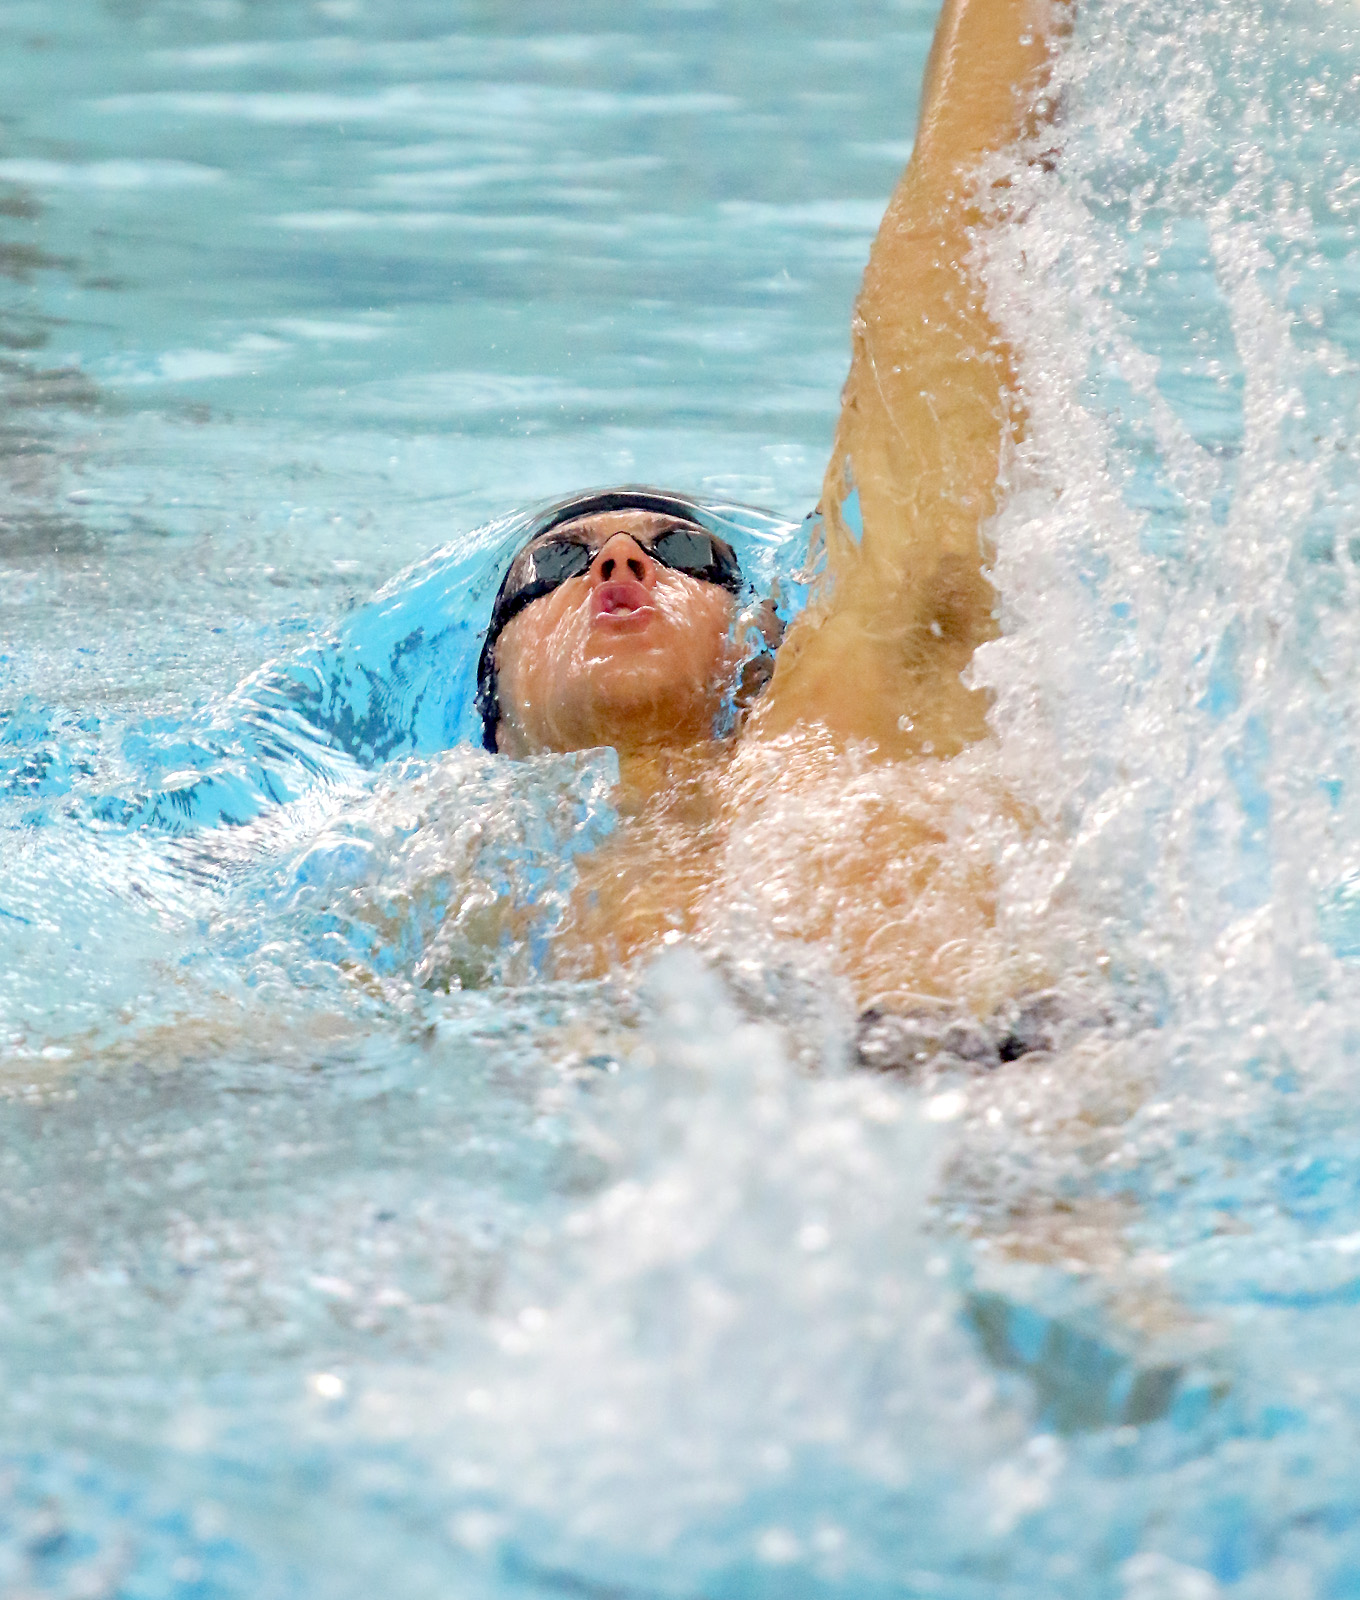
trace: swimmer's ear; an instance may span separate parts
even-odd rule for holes
[[[745,636],[756,633],[765,647],[743,664],[733,696],[733,703],[739,714],[749,710],[774,675],[775,653],[783,637],[785,624],[779,616],[774,599],[768,597],[743,613],[739,621],[739,634]]]
[[[775,662],[772,653],[765,652],[748,660],[742,667],[733,697],[733,703],[739,714],[748,711],[773,677]]]
[[[777,649],[783,637],[785,625],[778,613],[774,597],[767,597],[744,612],[740,620],[743,632],[754,630],[758,632],[766,648],[770,650]]]

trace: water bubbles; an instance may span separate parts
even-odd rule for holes
[[[1211,1574],[1200,1569],[1179,1563],[1160,1553],[1146,1552],[1133,1557],[1123,1564],[1121,1571],[1124,1586],[1121,1600],[1217,1600],[1222,1590]]]
[[[924,1114],[930,1122],[947,1122],[955,1120],[966,1110],[968,1101],[965,1093],[960,1090],[950,1090],[936,1095],[928,1100],[924,1108]]]
[[[756,1553],[761,1561],[771,1566],[786,1566],[798,1561],[803,1553],[801,1542],[788,1528],[774,1526],[762,1530],[757,1536],[755,1543]]]
[[[801,1227],[797,1235],[799,1248],[810,1254],[817,1253],[826,1249],[831,1242],[830,1230],[821,1222],[812,1222]]]
[[[1004,1461],[992,1470],[987,1480],[991,1503],[988,1526],[995,1535],[1009,1532],[1024,1517],[1046,1504],[1064,1464],[1065,1454],[1060,1441],[1052,1436],[1041,1433],[1029,1441],[1018,1459]]]
[[[450,1519],[449,1532],[456,1544],[475,1554],[481,1555],[491,1552],[509,1529],[508,1519],[488,1511],[470,1510],[459,1513]]]

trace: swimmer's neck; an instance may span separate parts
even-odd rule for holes
[[[689,744],[650,743],[616,748],[619,776],[615,805],[625,814],[643,809],[658,798],[705,777],[728,762],[732,753],[732,740],[709,739]]]

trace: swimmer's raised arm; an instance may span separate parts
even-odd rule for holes
[[[927,67],[916,144],[873,245],[852,323],[852,362],[822,499],[827,563],[807,613],[791,628],[753,732],[761,737],[816,722],[840,737],[871,739],[885,756],[954,752],[984,732],[985,699],[958,681],[977,643],[993,635],[994,594],[983,573],[982,525],[996,508],[998,473],[1005,441],[1021,424],[1013,389],[1011,352],[984,310],[981,287],[968,265],[973,232],[984,220],[984,196],[976,173],[987,156],[1014,144],[1051,115],[1046,86],[1052,53],[1072,13],[1060,0],[945,0]]]

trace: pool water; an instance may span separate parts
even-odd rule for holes
[[[995,843],[1000,927],[1064,975],[1038,1051],[981,1073],[947,1052],[911,1079],[854,1068],[855,1008],[817,945],[760,931],[716,949],[678,945],[603,984],[551,982],[543,952],[581,854],[615,827],[606,752],[511,765],[476,749],[470,677],[499,562],[537,502],[590,484],[653,480],[711,501],[755,577],[793,604],[847,358],[848,309],[882,205],[908,152],[933,6],[686,1],[493,7],[470,0],[4,0],[0,5],[0,617],[0,1214],[0,1593],[21,1597],[843,1597],[1334,1600],[1360,1593],[1360,1105],[1360,622],[1360,367],[1360,16],[1349,2],[1092,0],[1065,65],[1065,158],[1020,185],[1012,228],[978,248],[995,315],[1020,346],[1030,422],[995,531],[1005,630],[972,670],[994,693],[995,748],[975,760],[1026,798],[1036,826]],[[486,907],[510,900],[519,934],[487,936]]]

